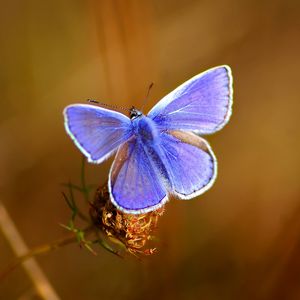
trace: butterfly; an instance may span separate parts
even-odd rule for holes
[[[125,213],[138,214],[149,212],[157,209],[163,206],[172,194],[180,199],[190,199],[207,191],[213,184],[217,175],[217,160],[209,144],[200,135],[211,134],[221,129],[228,121],[231,115],[233,90],[231,70],[229,66],[223,65],[208,70],[195,76],[178,87],[162,99],[145,115],[134,107],[130,111],[130,117],[113,110],[89,104],[76,104],[67,106],[64,110],[65,129],[81,152],[86,156],[89,162],[99,164],[116,153],[115,158],[109,173],[108,185],[111,201],[117,208]]]

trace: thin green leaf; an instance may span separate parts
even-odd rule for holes
[[[96,243],[103,247],[104,249],[117,256],[121,258],[124,258],[118,251],[114,249],[107,243],[102,239],[100,238],[92,242],[95,243]]]
[[[62,183],[61,185],[65,187],[70,187],[70,185],[73,189],[78,191],[82,193],[82,188],[81,187],[71,183]]]
[[[69,193],[70,199],[73,205],[73,207],[77,209],[77,207],[74,196],[73,188],[71,183],[70,182],[68,187],[69,189]]]
[[[85,158],[86,157],[82,156],[81,173],[81,186],[82,192],[87,203],[88,201],[89,203],[89,190],[87,189],[85,177]]]
[[[59,224],[60,226],[69,231],[73,231],[74,230],[67,225],[60,223]]]
[[[89,241],[85,241],[83,244],[85,248],[89,251],[94,255],[96,256],[99,254],[90,246],[91,242]]]
[[[70,202],[68,198],[64,192],[62,192],[63,197],[65,201],[71,210],[73,210],[73,206],[71,202]]]
[[[97,188],[97,185],[96,184],[92,184],[86,185],[85,190],[80,186],[70,183],[61,183],[61,185],[65,187],[69,187],[71,185],[72,188],[77,191],[81,193],[84,193],[86,189],[89,193],[93,190]]]

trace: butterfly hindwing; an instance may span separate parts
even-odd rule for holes
[[[168,132],[162,133],[161,144],[161,156],[168,173],[169,186],[171,187],[171,193],[175,194],[181,199],[190,199],[203,193],[213,184],[217,174],[217,161],[209,145],[205,140],[193,133],[189,133],[178,131]]]
[[[166,96],[155,105],[149,113],[148,116],[153,119],[162,130],[181,130],[194,131],[200,134],[210,134],[222,128],[228,121],[231,115],[232,97],[233,92],[231,70],[229,66],[220,66],[208,70],[188,80]]]
[[[132,134],[132,124],[129,118],[122,114],[117,112],[96,106],[80,104],[74,104],[76,105],[71,105],[65,108],[64,113],[66,130],[82,153],[88,158],[89,162],[100,163],[113,154],[115,150],[129,138]]]
[[[112,201],[116,207],[126,213],[134,213],[136,214],[143,213],[154,210],[162,206],[167,201],[166,190],[163,181],[159,174],[157,167],[156,169],[157,164],[146,151],[145,148],[140,139],[134,137],[120,147],[110,171],[109,180],[109,189]]]

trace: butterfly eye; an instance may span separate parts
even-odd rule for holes
[[[134,119],[142,115],[142,113],[133,106],[132,107],[130,110],[130,119]]]

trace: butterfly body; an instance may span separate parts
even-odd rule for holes
[[[156,123],[152,119],[145,115],[142,114],[132,120],[133,134],[132,142],[137,144],[138,149],[143,149],[146,155],[150,158],[154,169],[159,173],[160,177],[164,179],[167,183],[168,177],[168,173],[165,167],[161,145],[162,132],[160,132]]]
[[[77,146],[90,162],[99,163],[117,152],[116,157],[110,171],[108,184],[111,200],[116,207],[124,212],[137,214],[155,210],[163,205],[168,199],[170,194],[174,195],[181,199],[190,199],[201,194],[211,187],[217,175],[217,161],[209,145],[199,134],[210,134],[222,128],[228,121],[231,114],[232,96],[232,80],[230,68],[226,66],[221,66],[209,70],[194,77],[180,86],[157,103],[146,116],[134,107],[130,108],[130,118],[118,112],[91,105],[76,104],[66,107],[64,113],[66,130]]]
[[[144,115],[142,115],[142,116],[132,121],[134,130],[134,134],[136,138],[136,139],[140,139],[144,144],[148,144],[151,143],[156,144],[158,139],[159,139],[158,133],[157,126],[150,118]]]

